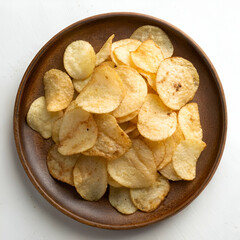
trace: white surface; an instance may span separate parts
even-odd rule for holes
[[[86,0],[71,1],[63,0],[20,1],[0,0],[0,107],[1,111],[0,126],[0,228],[0,239],[17,240],[70,239],[145,239],[182,239],[227,239],[231,240],[240,239],[240,197],[239,176],[240,168],[238,138],[240,121],[239,104],[240,89],[239,68],[240,18],[238,1],[197,1],[183,0],[179,1],[135,0],[108,1]],[[114,11],[132,11],[148,14],[165,20],[180,28],[194,39],[208,55],[215,67],[220,77],[225,91],[228,108],[228,134],[225,151],[218,169],[211,182],[198,198],[190,205],[177,215],[159,223],[140,229],[124,231],[112,231],[93,228],[74,221],[61,213],[49,204],[35,189],[26,175],[18,159],[13,138],[12,124],[13,108],[18,87],[25,70],[36,53],[49,39],[59,31],[74,22],[92,15]]]

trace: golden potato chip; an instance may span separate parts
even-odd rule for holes
[[[182,58],[178,57],[172,57],[174,58],[169,58],[162,61],[160,65],[157,73],[156,82],[157,91],[164,104],[170,108],[176,110],[178,110],[188,102],[192,100],[198,88],[199,82],[199,78],[196,70],[190,62]]]
[[[63,117],[61,117],[56,120],[55,121],[52,126],[52,138],[55,143],[58,143],[59,141],[59,135],[60,125],[61,127]]]
[[[109,195],[109,201],[112,206],[121,213],[126,214],[131,214],[137,211],[137,209],[132,202],[131,198],[130,197],[129,189],[124,187],[116,188],[112,186],[110,186]]]
[[[101,66],[108,66],[112,68],[116,67],[115,66],[115,63],[114,62],[109,60],[110,61],[106,61],[102,63],[101,62]]]
[[[87,42],[82,40],[77,40],[79,41],[75,41],[68,45],[64,53],[63,59],[64,67],[67,72],[72,78],[77,79],[85,79],[89,77],[92,73],[95,67],[96,61],[96,57],[95,52],[93,48],[90,43]]]
[[[197,103],[189,103],[180,109],[178,116],[178,119],[180,127],[186,139],[195,139],[202,140],[203,135],[201,126],[199,112]]]
[[[132,147],[123,155],[117,159],[108,162],[108,172],[113,179],[125,187],[134,188],[139,188],[151,186],[155,182],[156,176],[156,168],[154,159],[152,151],[150,150],[144,142],[138,139],[132,139]]]
[[[123,123],[129,121],[130,121],[138,115],[139,111],[140,110],[137,110],[123,117],[117,118],[116,118],[118,123]]]
[[[178,123],[175,131],[173,135],[172,136],[176,146],[182,141],[186,139],[185,138],[182,131],[180,127],[180,123],[179,125]]]
[[[172,44],[166,33],[161,29],[158,27],[150,25],[145,25],[140,27],[136,30],[134,32],[131,36],[130,38],[132,39],[136,39],[142,41],[142,42],[148,39],[151,39],[160,47],[165,58],[171,57],[173,54],[174,49]]]
[[[118,188],[123,186],[117,182],[108,174],[108,184],[113,187]]]
[[[172,162],[172,161],[168,163],[165,167],[160,170],[160,173],[166,178],[172,181],[177,181],[182,180],[176,173],[173,167]]]
[[[121,118],[126,116],[136,111],[140,108],[144,101],[146,96],[147,96],[147,86],[145,81],[138,72],[134,69],[128,66],[122,65],[120,65],[115,69],[118,74],[122,80],[125,90],[125,95],[122,101],[118,107],[114,110],[112,114],[117,118]]]
[[[94,115],[94,119],[97,125],[98,131],[98,135],[97,140],[94,146],[86,151],[82,152],[85,155],[96,156],[100,156],[106,158],[110,160],[117,158],[124,154],[131,146],[131,141],[127,134],[121,129],[117,123],[116,119],[111,115],[109,114],[102,114],[100,115]]]
[[[53,177],[56,179],[74,186],[73,179],[73,169],[79,157],[79,155],[65,156],[61,155],[58,151],[58,147],[57,145],[53,145],[48,152],[47,159],[47,164],[49,172],[52,176]]]
[[[99,51],[96,55],[96,66],[100,65],[102,63],[110,57],[112,45],[112,41],[115,36],[114,34],[110,36]]]
[[[142,70],[138,70],[138,71],[147,81],[151,88],[155,91],[156,91],[156,74],[150,73],[148,73]]]
[[[80,108],[75,108],[68,111],[64,114],[61,126],[59,132],[59,146],[58,151],[63,155],[70,155],[82,152],[90,148],[96,143],[98,130],[97,131],[97,126],[91,114],[85,111]]]
[[[124,91],[123,84],[121,79],[114,69],[105,65],[103,65],[96,68],[94,72],[91,80],[88,85],[84,88],[76,99],[76,102],[80,107],[89,112],[96,113],[107,113],[111,112],[117,108],[120,104],[124,96]]]
[[[195,139],[186,139],[186,140],[179,142],[181,143],[177,146],[172,159],[173,167],[178,176],[185,180],[192,180],[195,178],[196,174],[196,164],[199,157],[201,153],[204,149],[206,145],[203,141]]]
[[[42,96],[32,102],[27,114],[27,122],[30,127],[34,130],[41,134],[42,137],[46,139],[51,137],[52,133],[52,126],[53,124],[56,120],[57,119],[63,115],[63,111],[55,112],[49,112],[47,111],[45,98],[46,97]]]
[[[158,176],[156,182],[151,186],[146,188],[134,189],[130,189],[130,195],[134,205],[140,210],[144,212],[151,212],[155,210],[161,203],[167,195],[170,189],[170,185],[167,179],[162,176],[158,174]]]
[[[155,161],[156,166],[157,170],[159,166],[164,159],[166,150],[165,151],[165,146],[164,141],[152,141],[148,139],[144,138],[143,139],[144,143],[150,148],[153,153]]]
[[[137,125],[131,122],[128,122],[128,124],[127,128],[123,131],[128,134],[135,130],[136,128],[137,130]]]
[[[148,94],[143,105],[142,106],[138,115],[138,122],[137,126],[139,131],[141,135],[150,140],[155,141],[160,141],[165,139],[170,136],[175,132],[177,124],[177,117],[175,112],[165,106],[157,95],[153,94]]]
[[[66,73],[61,71],[62,70],[55,69],[51,69],[45,73],[43,79],[45,92],[45,96],[47,108],[48,111],[54,112],[59,111],[64,109],[69,105],[73,98],[74,92],[74,88],[72,82],[70,78]]]
[[[89,77],[83,80],[75,79],[72,80],[73,84],[74,87],[77,92],[80,93],[84,87],[88,84],[92,77],[92,75],[89,76]]]
[[[74,109],[79,108],[75,100],[73,100],[66,109],[65,112],[66,113]]]
[[[104,159],[97,157],[93,157],[80,155],[80,157],[75,166],[73,170],[73,178],[75,187],[77,191],[81,196],[83,198],[86,200],[92,201],[96,201],[100,199],[105,193],[107,188],[108,176],[107,171],[106,162]]]
[[[124,123],[119,123],[120,128],[124,131],[126,130],[129,124],[129,122],[122,122]]]
[[[112,42],[111,57],[112,61],[118,66],[119,65],[124,64],[118,60],[114,53],[114,50],[117,48],[128,44],[131,43],[135,42],[135,40],[131,39],[123,39],[118,41],[117,41],[113,43]]]
[[[156,73],[160,64],[160,63],[164,58],[161,50],[157,44],[152,40],[146,40],[138,47],[136,51],[130,53],[131,58],[135,66],[140,69],[150,73]]]
[[[128,136],[131,138],[129,139],[134,139],[140,136],[140,134],[137,128],[132,131],[128,133]]]
[[[123,64],[125,64],[129,66],[131,66],[131,63],[130,52],[135,51],[141,44],[141,42],[137,40],[133,40],[125,45],[119,46],[121,47],[116,47],[114,50],[115,57]]]
[[[132,119],[129,121],[135,124],[137,124],[138,120],[138,115],[136,116]]]

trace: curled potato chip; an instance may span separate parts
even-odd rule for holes
[[[92,77],[92,75],[89,76],[89,77],[83,80],[75,79],[73,79],[73,85],[75,89],[78,93],[80,93],[84,87],[88,84]]]
[[[128,134],[135,130],[136,128],[137,130],[137,125],[131,122],[128,122],[128,124],[127,128],[123,131]]]
[[[79,41],[75,41],[68,45],[64,53],[63,59],[64,67],[69,75],[73,78],[76,79],[85,79],[89,77],[92,73],[94,69],[96,62],[96,57],[95,52],[93,48],[90,43],[87,42],[82,40],[77,40]]]
[[[88,85],[83,89],[75,101],[80,107],[89,112],[96,113],[107,113],[111,112],[117,108],[120,104],[124,96],[124,90],[122,81],[119,76],[114,69],[108,66],[104,65],[100,66],[96,68],[92,76],[92,78]]]
[[[109,114],[103,114],[99,115],[94,115],[94,119],[97,125],[98,131],[98,136],[95,145],[91,148],[86,151],[82,152],[84,155],[97,156],[101,156],[110,160],[117,158],[124,154],[131,146],[131,141],[127,134],[121,129],[117,123],[116,119],[111,115]]]
[[[142,70],[138,70],[138,71],[147,81],[151,88],[155,91],[156,91],[156,74],[150,73],[148,73]]]
[[[162,61],[160,65],[157,73],[156,82],[157,91],[164,104],[170,108],[176,110],[178,110],[188,102],[192,100],[198,88],[199,82],[199,77],[196,70],[192,64],[188,61],[182,58],[178,57],[172,57],[174,58],[169,58]]]
[[[80,108],[75,108],[68,111],[64,114],[61,126],[59,132],[59,146],[58,151],[63,155],[70,155],[82,152],[90,148],[96,143],[98,130],[97,131],[97,126],[91,114],[85,111]]]
[[[109,60],[110,61],[106,61],[102,63],[101,62],[101,66],[108,66],[112,68],[116,67],[115,66],[115,63],[114,62]]]
[[[155,210],[161,203],[167,195],[170,189],[170,185],[167,179],[162,176],[158,174],[158,176],[156,182],[151,186],[146,188],[134,189],[130,189],[130,195],[134,205],[140,210],[144,212],[151,212]]]
[[[189,103],[180,109],[178,116],[178,119],[180,127],[186,139],[197,139],[202,140],[202,130],[200,121],[200,117],[197,103]]]
[[[170,136],[175,132],[177,124],[177,117],[175,112],[165,106],[157,95],[153,94],[148,94],[143,105],[142,106],[138,115],[138,122],[137,126],[139,131],[141,135],[153,141],[158,141],[163,140]]]
[[[181,143],[177,146],[172,159],[173,167],[176,172],[178,176],[185,180],[192,180],[195,178],[196,174],[196,164],[199,157],[201,153],[204,149],[206,145],[203,141],[195,139],[186,139],[186,140],[179,142]]]
[[[59,132],[62,122],[63,117],[58,118],[53,124],[52,127],[52,138],[55,143],[58,143],[59,141]]]
[[[177,174],[174,169],[173,166],[172,161],[168,163],[165,167],[160,170],[160,173],[166,178],[172,181],[177,181],[182,180]]]
[[[156,168],[154,159],[152,151],[150,150],[144,142],[139,139],[132,139],[132,147],[123,155],[117,159],[108,162],[108,171],[111,177],[120,184],[125,187],[134,188],[138,188],[151,186],[155,182],[156,176]]]
[[[117,118],[125,117],[126,116],[136,111],[140,108],[144,101],[147,94],[147,86],[144,79],[141,76],[136,70],[128,66],[122,65],[120,65],[115,69],[118,74],[122,80],[125,90],[125,95],[122,101],[118,107],[114,110],[112,114]]]
[[[112,186],[110,186],[109,197],[109,201],[111,205],[121,213],[126,214],[131,214],[137,211],[137,209],[132,202],[131,198],[130,197],[129,189],[127,188],[122,187],[116,188]]]
[[[61,71],[62,70],[55,69],[51,69],[44,74],[43,83],[44,81],[45,96],[47,108],[48,111],[54,112],[59,111],[64,109],[69,105],[73,98],[74,92],[74,88],[72,82],[70,78],[66,73]]]
[[[140,69],[150,73],[156,73],[160,64],[160,63],[164,58],[161,50],[157,44],[152,40],[146,40],[133,52],[130,53],[131,58],[135,66]]]
[[[118,123],[123,123],[129,121],[130,121],[138,115],[139,111],[140,110],[137,110],[125,116],[118,118],[116,118]]]
[[[113,33],[107,40],[99,51],[96,55],[96,66],[100,65],[102,63],[110,57],[112,45],[112,41],[115,36]]]
[[[158,27],[150,25],[145,25],[140,27],[134,31],[130,38],[132,39],[136,39],[142,41],[142,42],[148,39],[151,39],[160,47],[165,58],[171,57],[173,54],[174,49],[172,44],[166,33],[161,29]]]
[[[131,63],[130,52],[135,51],[141,44],[141,42],[137,40],[133,40],[125,45],[120,46],[115,48],[114,51],[115,57],[123,64],[127,64],[125,65],[131,66]]]
[[[41,134],[42,137],[46,139],[51,137],[52,133],[52,126],[53,124],[56,120],[57,119],[63,115],[63,111],[53,112],[49,112],[47,111],[45,98],[46,97],[42,96],[32,102],[27,114],[27,122],[30,127],[34,130]]]
[[[123,186],[117,182],[108,174],[108,184],[113,187],[118,188]]]
[[[73,178],[75,187],[77,191],[81,196],[83,198],[86,200],[92,201],[96,201],[100,199],[104,194],[105,193],[107,188],[108,177],[106,163],[107,162],[103,159],[98,157],[93,157],[80,155],[80,157],[75,166],[73,170]]]
[[[47,164],[49,172],[52,176],[53,177],[56,179],[74,186],[73,179],[73,169],[79,157],[79,155],[64,156],[59,153],[58,151],[58,147],[57,145],[53,145],[48,152],[47,159]]]

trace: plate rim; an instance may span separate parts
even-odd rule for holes
[[[28,66],[19,85],[15,101],[13,119],[13,129],[16,148],[22,165],[27,175],[31,182],[41,195],[52,205],[64,214],[79,222],[92,226],[105,229],[120,230],[139,228],[164,220],[178,213],[190,204],[206,187],[214,175],[221,160],[225,145],[227,134],[227,126],[228,122],[226,101],[224,91],[219,77],[216,70],[207,55],[195,41],[184,32],[175,26],[166,21],[153,16],[134,12],[109,12],[88,17],[80,20],[64,28],[53,36],[50,40],[47,41],[34,57]],[[86,219],[77,215],[59,204],[46,192],[42,188],[31,171],[23,154],[19,129],[19,116],[20,102],[25,85],[32,70],[39,59],[53,42],[62,35],[80,26],[90,22],[112,17],[128,17],[130,16],[134,16],[157,21],[179,33],[192,44],[193,47],[203,59],[210,70],[219,92],[221,103],[223,126],[221,133],[221,140],[216,159],[212,168],[207,177],[204,181],[200,188],[198,188],[194,194],[189,197],[187,201],[179,205],[172,213],[167,216],[160,217],[146,222],[118,225],[117,224],[113,225],[102,223]]]

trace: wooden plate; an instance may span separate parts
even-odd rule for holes
[[[217,74],[212,64],[205,54],[196,43],[180,30],[166,22],[153,17],[135,13],[109,13],[91,17],[80,21],[66,28],[56,35],[40,50],[32,61],[25,73],[21,82],[16,99],[14,113],[14,127],[15,141],[19,156],[23,166],[28,176],[34,185],[43,196],[54,206],[65,214],[80,222],[90,225],[102,228],[115,229],[128,229],[140,227],[162,220],[180,211],[196,198],[206,186],[212,177],[219,163],[224,147],[227,128],[227,120],[226,105],[223,90]],[[72,187],[54,180],[49,174],[46,164],[46,154],[52,142],[51,140],[46,141],[37,133],[27,126],[25,118],[31,103],[38,97],[44,94],[43,84],[42,79],[45,72],[52,68],[56,68],[64,70],[62,60],[64,51],[67,45],[73,41],[80,39],[88,41],[92,44],[97,52],[108,37],[114,33],[116,37],[114,41],[125,38],[129,38],[133,31],[138,27],[147,24],[155,25],[162,28],[170,38],[175,48],[174,56],[181,56],[191,61],[198,70],[200,77],[200,86],[194,99],[199,105],[204,140],[207,144],[207,147],[202,154],[197,164],[197,176],[195,180],[190,182],[184,181],[176,182],[172,182],[170,193],[158,209],[151,213],[143,213],[139,211],[130,216],[126,216],[119,213],[110,205],[107,198],[107,193],[99,202],[89,202],[82,199]]]

